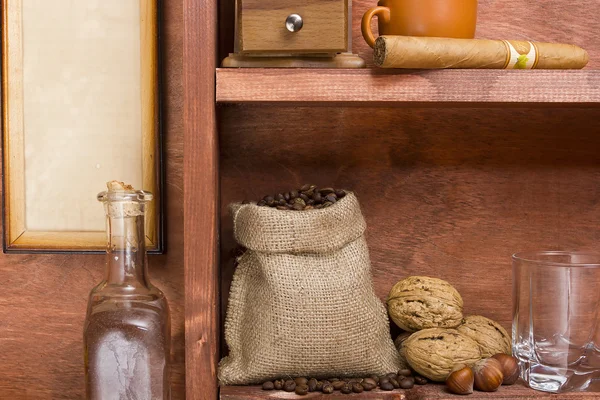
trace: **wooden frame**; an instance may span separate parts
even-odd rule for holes
[[[30,223],[35,218],[28,218],[28,198],[27,179],[36,179],[26,174],[26,138],[35,128],[26,129],[25,112],[25,92],[24,83],[27,67],[24,61],[24,19],[23,15],[25,0],[2,0],[3,38],[2,50],[3,124],[4,212],[4,236],[3,245],[5,252],[100,252],[104,250],[106,240],[100,205],[88,209],[95,220],[91,224],[86,216],[77,228],[49,229]],[[133,6],[134,17],[139,13],[139,64],[128,58],[133,69],[140,72],[130,85],[135,87],[135,91],[125,93],[133,98],[132,109],[137,110],[134,118],[127,119],[120,114],[117,125],[133,119],[137,129],[131,130],[132,139],[139,135],[141,142],[139,146],[129,147],[125,144],[118,154],[120,164],[113,167],[113,159],[102,159],[103,163],[94,164],[97,169],[104,168],[102,175],[119,174],[106,180],[117,179],[127,180],[121,176],[135,175],[138,182],[128,182],[155,194],[154,201],[147,207],[146,230],[148,251],[154,253],[163,252],[161,185],[162,180],[161,155],[161,144],[159,124],[158,63],[158,0],[139,0],[139,11]],[[112,130],[108,120],[106,126],[100,129],[107,133],[98,138],[108,149],[96,148],[92,151],[114,154],[114,148],[122,143],[119,129]],[[50,179],[60,181],[63,187],[70,181],[71,175],[50,175]],[[73,188],[66,201],[72,204],[81,200],[77,199],[78,186]],[[102,189],[103,180],[95,179],[90,183],[99,193]],[[120,166],[127,163],[141,167],[132,173]],[[93,202],[94,194],[87,191],[81,195]],[[116,145],[106,145],[108,138],[119,140]],[[69,152],[82,151],[68,145]],[[44,183],[50,186],[54,183],[46,177]],[[90,177],[89,174],[78,178],[87,181]],[[110,81],[110,76],[108,81],[119,86],[121,82]],[[82,135],[80,140],[85,143],[86,136]],[[88,78],[76,76],[72,80]],[[49,202],[57,199],[39,199]],[[30,138],[29,145],[37,141]],[[47,137],[52,136],[48,133],[41,133]],[[137,43],[137,39],[133,37],[132,42]],[[135,144],[140,142],[128,139]],[[131,153],[136,154],[129,159]]]

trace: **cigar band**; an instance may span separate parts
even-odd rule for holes
[[[503,40],[504,43],[507,49],[507,61],[503,69],[532,69],[536,67],[538,63],[539,58],[537,48],[534,43],[528,42],[530,45],[530,51],[526,54],[520,54],[513,46],[509,41]]]

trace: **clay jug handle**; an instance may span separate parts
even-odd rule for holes
[[[361,29],[363,37],[369,46],[373,49],[375,42],[375,38],[372,32],[370,27],[372,18],[377,15],[380,20],[385,23],[388,23],[390,19],[390,12],[389,8],[382,6],[378,6],[370,9],[363,15],[361,25]]]

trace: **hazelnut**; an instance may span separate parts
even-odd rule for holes
[[[518,363],[516,358],[503,353],[499,353],[491,357],[499,361],[502,367],[502,370],[504,377],[502,384],[505,385],[511,385],[515,383],[518,379],[520,374],[519,367]]]
[[[474,385],[477,390],[488,392],[496,391],[502,383],[504,378],[502,370],[502,366],[499,361],[493,358],[488,358],[479,361],[473,366],[474,378]]]
[[[463,365],[456,366],[446,380],[446,385],[448,389],[451,393],[463,395],[473,393],[474,377],[473,371],[470,367]]]

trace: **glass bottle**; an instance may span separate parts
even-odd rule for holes
[[[89,400],[161,400],[170,398],[169,375],[170,353],[170,317],[167,301],[163,293],[149,282],[147,274],[147,259],[145,245],[144,219],[145,203],[152,201],[152,194],[143,191],[125,190],[109,191],[98,194],[98,200],[104,204],[106,215],[108,240],[105,279],[90,292],[84,331],[86,395]]]

